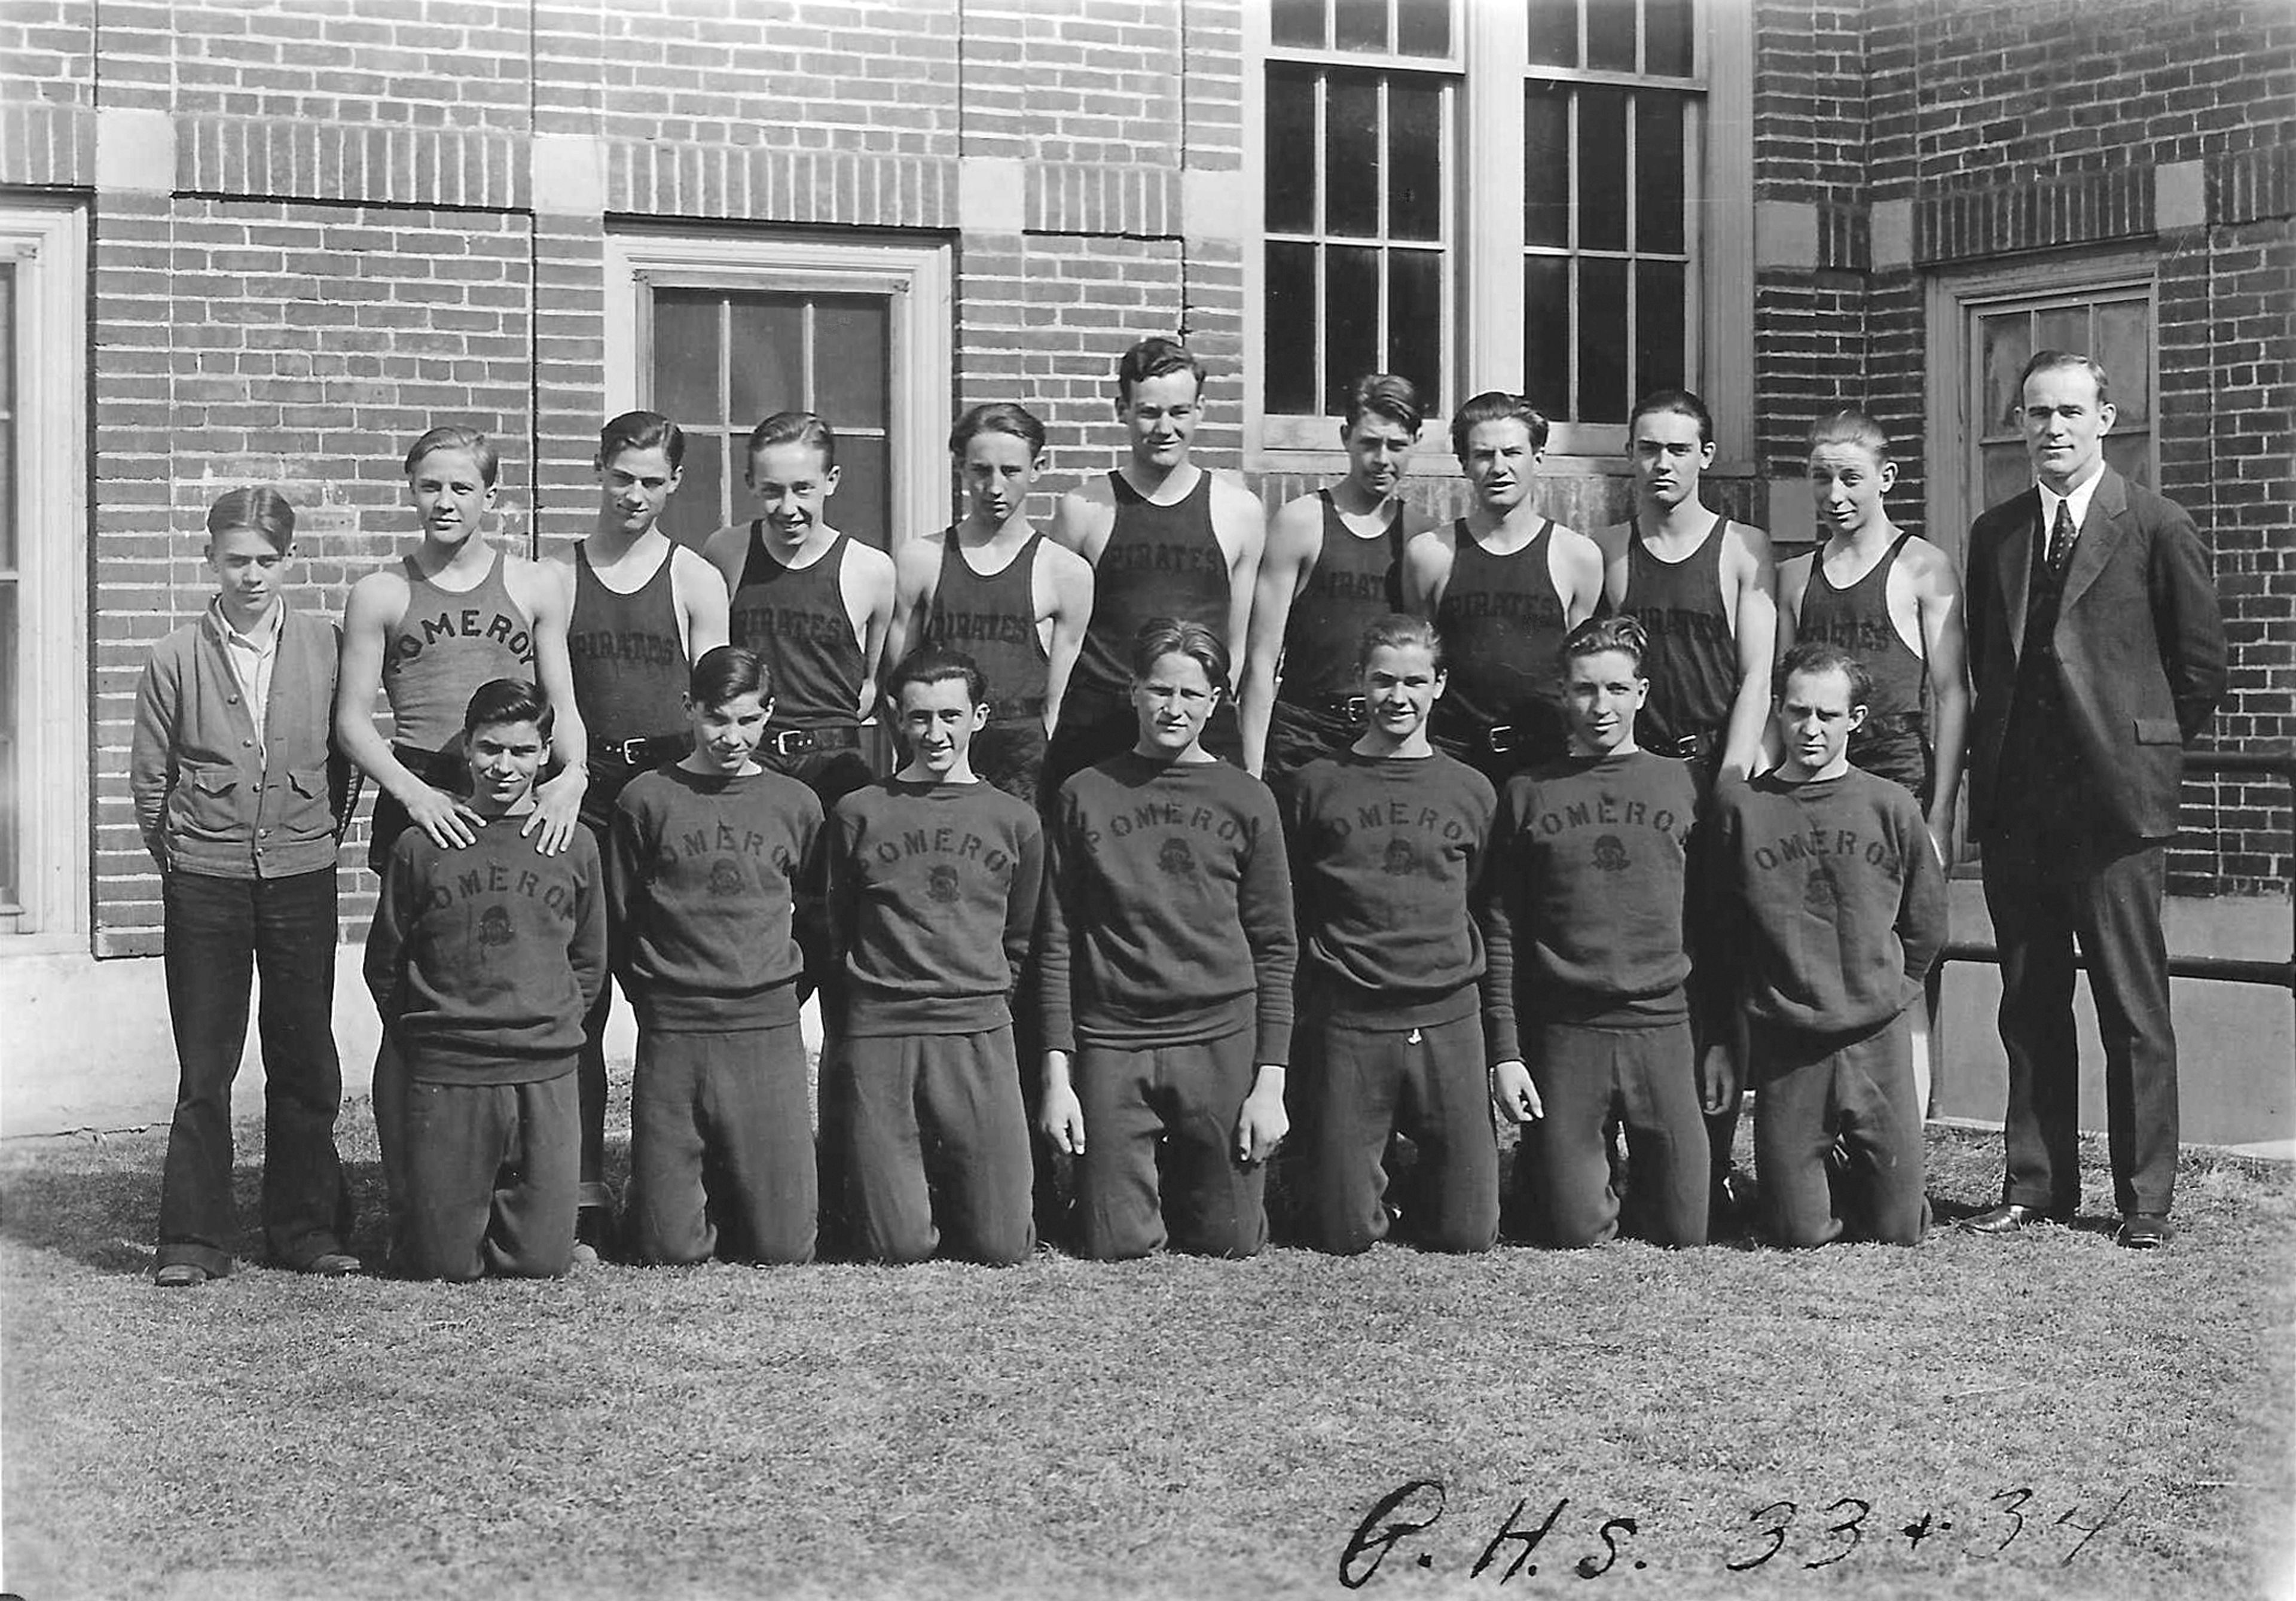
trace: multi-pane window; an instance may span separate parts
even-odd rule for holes
[[[892,519],[890,375],[892,314],[889,297],[662,286],[652,291],[646,367],[651,406],[677,423],[688,436],[683,480],[663,518],[665,531],[685,543],[697,544],[717,527],[752,515],[744,474],[746,438],[759,421],[782,410],[802,409],[821,415],[836,434],[840,485],[825,511],[830,523],[867,543],[887,548]]]
[[[2055,349],[2088,356],[2104,369],[2116,415],[2103,443],[2105,460],[2132,481],[2150,486],[2154,482],[2153,308],[2149,283],[2110,289],[2032,295],[1975,305],[1969,308],[1971,415],[1979,420],[1972,445],[1977,458],[1971,465],[1982,505],[1997,505],[2030,486],[2032,472],[2020,414],[2023,404],[2019,375],[2035,351]]]
[[[1456,257],[1452,244],[1458,46],[1450,0],[1275,0],[1269,16],[1271,53],[1266,81],[1264,408],[1269,415],[1322,415],[1341,411],[1348,386],[1362,374],[1382,370],[1404,374],[1434,404],[1447,406]]]
[[[19,461],[15,374],[18,364],[17,267],[13,262],[0,260],[0,915],[13,916],[20,908],[20,844],[22,808],[20,730],[21,727],[18,670],[20,593],[17,521]]]
[[[1698,62],[1692,0],[1529,0],[1524,97],[1523,210],[1524,391],[1552,416],[1585,423],[1623,422],[1636,393],[1688,382],[1693,251],[1690,176],[1697,170]]]

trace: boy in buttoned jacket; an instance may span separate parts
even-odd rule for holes
[[[231,1271],[237,1228],[233,1209],[230,1093],[244,1046],[251,977],[260,973],[259,1017],[266,1104],[262,1210],[268,1252],[282,1266],[331,1277],[358,1270],[343,1247],[351,1215],[332,1133],[340,1097],[340,1071],[330,1019],[336,940],[337,845],[349,800],[350,771],[330,747],[340,630],[331,620],[291,607],[279,584],[292,549],[293,510],[275,490],[251,487],[226,493],[209,513],[207,558],[221,586],[207,613],[155,645],[138,688],[129,780],[142,839],[162,874],[166,985],[181,1071],[163,1181],[155,1281],[165,1288],[193,1285]]]

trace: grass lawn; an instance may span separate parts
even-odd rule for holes
[[[2296,1184],[2285,1170],[2188,1158],[2175,1249],[2152,1256],[2116,1250],[2093,1178],[2094,1220],[1997,1243],[1943,1229],[1916,1252],[1857,1245],[1800,1255],[1731,1245],[1672,1254],[1635,1243],[1567,1256],[1513,1247],[1463,1261],[1387,1246],[1351,1261],[1279,1248],[1256,1262],[1092,1265],[1047,1254],[1020,1268],[586,1269],[566,1282],[449,1287],[365,1279],[324,1283],[253,1268],[200,1291],[160,1293],[147,1282],[163,1134],[23,1143],[4,1153],[5,1589],[26,1597],[214,1597],[1331,1596],[1416,1597],[1618,1589],[1647,1596],[2218,1597],[2282,1593],[2289,1571]],[[1930,1191],[1942,1218],[1966,1215],[1996,1195],[1998,1141],[1932,1131]],[[343,1121],[368,1216],[380,1209],[365,1107]]]

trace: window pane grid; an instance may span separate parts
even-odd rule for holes
[[[1627,84],[1666,79],[1695,86],[1702,83],[1695,45],[1695,0],[1526,0],[1528,48],[1525,60],[1534,76],[1576,81],[1609,81]]]
[[[1459,33],[1454,0],[1273,0],[1269,12],[1271,45],[1287,59],[1360,59],[1365,56],[1405,57],[1415,64],[1455,61]]]
[[[1996,505],[2028,487],[2033,479],[2020,414],[2022,401],[2018,375],[2033,353],[2051,348],[2087,355],[2105,368],[2116,415],[2103,445],[2107,462],[2132,480],[2151,487],[2155,480],[2152,410],[2152,295],[2149,288],[2121,288],[2029,297],[1973,307],[1970,325],[1970,406],[1975,421],[1971,475],[1985,505]]]

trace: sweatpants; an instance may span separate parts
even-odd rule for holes
[[[854,1242],[865,1260],[906,1263],[926,1260],[945,1246],[947,1255],[1002,1267],[1023,1260],[1034,1251],[1029,1146],[1012,1029],[1009,1025],[977,1033],[849,1039],[837,1047],[824,1092],[844,1102],[836,1119]]]
[[[1237,1258],[1254,1255],[1266,1244],[1265,1163],[1244,1164],[1236,1157],[1236,1126],[1257,1073],[1254,1031],[1247,1029],[1214,1040],[1138,1048],[1083,1043],[1076,1055],[1073,1079],[1085,1119],[1086,1147],[1076,1163],[1078,1231],[1081,1254],[1097,1260],[1142,1258],[1166,1245],[1185,1252]]]
[[[1902,1013],[1887,1025],[1863,1037],[1816,1036],[1751,1022],[1750,1049],[1757,1093],[1754,1137],[1756,1168],[1771,1239],[1785,1246],[1815,1246],[1842,1236],[1902,1244],[1919,1244],[1928,1222],[1922,1116],[1915,1104],[1908,1022]],[[1838,1140],[1848,1157],[1846,1167],[1828,1164]]]
[[[1386,1155],[1390,1136],[1400,1130],[1420,1151],[1412,1193],[1425,1219],[1412,1220],[1414,1242],[1434,1251],[1470,1252],[1488,1250],[1496,1241],[1498,1219],[1497,1149],[1480,1018],[1472,1012],[1455,1022],[1401,1030],[1357,1028],[1324,1019],[1316,1023],[1308,1044],[1301,1102],[1313,1101],[1308,1116],[1315,1164],[1314,1238],[1322,1249],[1339,1253],[1359,1253],[1388,1234]]]
[[[640,1028],[632,1090],[631,1176],[624,1218],[625,1245],[636,1260],[656,1265],[697,1263],[712,1258],[775,1264],[803,1263],[814,1257],[817,1226],[817,1171],[801,1029],[793,1022],[753,1030],[693,1033]]]
[[[570,1055],[554,1078],[511,1084],[467,1084],[428,1080],[419,1061],[409,1062],[405,1099],[405,1218],[397,1234],[398,1265],[412,1277],[467,1283],[488,1274],[549,1278],[569,1270],[574,1243],[579,1137],[578,1091]]]
[[[1709,1222],[1709,1170],[1691,1032],[1687,1021],[1646,1028],[1618,1029],[1548,1022],[1535,1025],[1527,1063],[1545,1115],[1524,1125],[1515,1170],[1516,1193],[1528,1234],[1538,1244],[1573,1249],[1607,1243],[1618,1235],[1622,1204],[1612,1170],[1608,1129],[1613,1119],[1624,1128],[1632,1185],[1628,1205],[1640,1231],[1656,1244],[1688,1247],[1706,1244]]]

